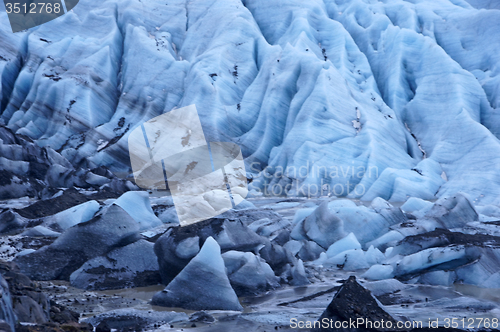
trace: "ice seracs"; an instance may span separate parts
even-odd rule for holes
[[[104,164],[116,172],[128,172],[127,136],[142,123],[177,108],[196,103],[208,141],[233,141],[242,147],[253,180],[251,188],[255,194],[286,191],[293,196],[318,196],[322,193],[371,201],[377,197],[392,201],[404,201],[409,197],[432,199],[453,195],[460,190],[485,203],[498,204],[500,177],[495,170],[500,150],[498,121],[499,45],[488,38],[498,32],[499,13],[493,0],[407,2],[402,0],[367,3],[360,0],[315,2],[292,1],[279,6],[262,4],[256,1],[213,3],[175,1],[166,5],[158,1],[134,4],[111,0],[92,7],[89,0],[83,0],[69,14],[35,29],[12,34],[6,19],[0,26],[0,66],[1,86],[0,123],[46,148],[49,155],[57,154],[75,167],[84,165],[91,169]],[[11,195],[23,195],[37,190],[34,182],[9,174]],[[92,186],[112,186],[112,180],[101,174],[83,172],[78,180]],[[67,165],[55,162],[48,172],[52,181],[70,179]],[[0,162],[4,171],[27,170],[29,162],[8,157]],[[149,20],[137,20],[137,12]],[[6,148],[1,155],[12,154]]]

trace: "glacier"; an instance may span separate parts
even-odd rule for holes
[[[498,317],[500,249],[500,111],[500,6],[496,0],[317,0],[306,1],[208,0],[106,0],[100,2],[81,0],[75,8],[52,22],[13,34],[0,4],[0,259],[8,260],[60,304],[91,317],[86,319],[96,325],[131,320],[157,330],[157,324],[187,329],[206,320],[224,329],[270,330],[287,326],[292,316],[314,321],[330,302],[331,294],[354,275],[395,318]],[[234,209],[192,225],[181,227],[172,197],[162,192],[142,192],[133,182],[128,141],[132,132],[141,133],[141,125],[165,113],[195,104],[207,142],[232,142],[242,148],[251,195]],[[203,311],[190,314],[171,312],[162,318],[155,304]],[[11,306],[6,299],[0,309]],[[114,296],[101,296],[104,289]]]
[[[370,201],[378,197],[391,201],[405,201],[410,197],[434,199],[464,192],[476,203],[500,205],[499,139],[500,43],[493,37],[500,32],[500,7],[493,0],[404,0],[384,1],[366,0],[258,1],[254,0],[162,1],[109,0],[98,3],[82,0],[71,12],[39,27],[12,34],[4,9],[0,10],[0,124],[35,141],[39,146],[54,149],[76,167],[91,168],[106,166],[117,175],[127,177],[131,173],[127,142],[128,134],[143,122],[173,109],[196,104],[207,141],[230,141],[241,145],[254,194],[301,196],[319,196],[325,193]],[[101,179],[95,176],[89,182],[98,184]]]

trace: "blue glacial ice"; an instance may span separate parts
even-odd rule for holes
[[[143,122],[176,108],[196,104],[208,141],[231,141],[241,145],[249,174],[253,175],[252,191],[303,196],[325,194],[370,200],[380,197],[389,201],[405,201],[410,197],[431,199],[453,195],[460,191],[485,204],[499,204],[500,108],[500,45],[494,37],[500,30],[500,14],[497,3],[489,0],[341,1],[328,0],[263,2],[252,0],[141,2],[109,0],[101,2],[83,0],[71,11],[62,17],[30,30],[12,34],[5,11],[0,11],[0,123],[60,153],[74,165],[93,167],[105,165],[118,174],[130,174],[127,140],[129,133]],[[90,174],[87,180],[94,184],[104,183],[104,178]]]
[[[217,310],[243,310],[226,274],[226,269],[219,244],[210,236],[205,242],[200,251],[168,285],[164,290],[155,294],[152,300],[152,304],[170,307],[179,307],[187,309],[198,310],[208,309]]]
[[[336,256],[336,255],[348,250],[361,249],[361,244],[357,241],[356,236],[352,233],[348,233],[350,234],[340,240],[337,241],[330,246],[326,252],[326,253],[328,257],[332,257]]]
[[[129,191],[120,196],[114,203],[119,206],[130,215],[133,219],[137,221],[141,230],[146,230],[158,226],[162,225],[162,222],[154,213],[151,206],[148,193],[139,191]]]

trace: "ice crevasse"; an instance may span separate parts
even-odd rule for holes
[[[494,1],[483,0],[403,1],[345,0],[277,1],[236,0],[102,1],[82,0],[71,12],[42,26],[15,34],[11,32],[5,11],[0,10],[0,123],[44,146],[50,146],[78,167],[107,166],[117,174],[130,174],[127,135],[143,122],[176,108],[196,104],[208,141],[233,141],[241,146],[249,172],[254,174],[253,190],[276,192],[286,187],[289,195],[321,194],[317,188],[329,188],[336,195],[371,200],[377,197],[393,201],[405,201],[409,197],[428,199],[449,196],[461,191],[486,204],[500,204],[500,145],[499,96],[500,75],[500,10]]]

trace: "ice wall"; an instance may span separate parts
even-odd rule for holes
[[[4,11],[0,12],[0,59],[1,95],[0,122],[17,132],[30,137],[42,146],[49,146],[80,167],[108,166],[117,173],[127,174],[129,170],[127,135],[136,126],[171,109],[196,104],[208,141],[232,141],[241,145],[249,172],[254,173],[253,189],[263,192],[296,195],[318,195],[327,193],[370,200],[378,196],[391,201],[403,201],[412,196],[428,199],[450,195],[460,190],[486,203],[499,203],[500,122],[498,109],[500,105],[500,13],[494,0],[414,0],[410,1],[334,0],[289,1],[235,0],[102,1],[81,0],[74,10],[60,18],[28,31],[12,34]]]

